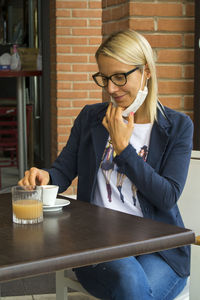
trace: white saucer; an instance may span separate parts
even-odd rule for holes
[[[56,203],[55,204],[51,206],[45,205],[43,205],[43,211],[46,212],[50,212],[57,211],[61,210],[64,206],[66,206],[70,204],[70,201],[69,200],[61,199],[57,198],[56,201]]]

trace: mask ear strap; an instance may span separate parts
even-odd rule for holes
[[[143,65],[142,77],[140,87],[139,91],[140,90],[141,90],[143,82],[144,76],[144,67]]]
[[[141,89],[144,77],[144,67],[143,65],[143,70],[141,82],[140,91]],[[148,82],[149,78],[146,78],[145,87],[147,87]]]
[[[141,82],[140,91],[141,89],[144,77],[144,67],[143,65],[143,70]],[[145,87],[147,87],[148,82],[149,78],[146,78]]]

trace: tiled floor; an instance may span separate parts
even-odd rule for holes
[[[34,295],[26,296],[4,297],[0,298],[2,300],[56,300],[56,295],[54,294],[47,294],[45,295]],[[91,297],[90,297],[77,292],[73,292],[68,294],[68,300],[91,300],[95,298]]]

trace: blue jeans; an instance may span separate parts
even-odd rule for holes
[[[100,299],[119,300],[172,300],[182,291],[187,282],[187,278],[182,278],[168,265],[158,253],[154,253],[152,254],[143,255],[135,257],[129,257],[103,263],[74,269],[74,270],[79,281],[86,290],[92,295]]]

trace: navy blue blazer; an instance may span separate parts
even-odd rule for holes
[[[119,168],[136,186],[138,190],[138,197],[144,217],[183,227],[183,222],[178,208],[177,203],[185,184],[189,165],[192,147],[193,124],[190,118],[184,114],[159,105],[157,116],[157,121],[154,122],[151,134],[148,157],[146,162],[137,154],[133,146],[129,144],[122,152],[122,153],[114,158],[115,162]],[[74,122],[68,142],[49,170],[52,184],[58,184],[60,193],[68,188],[75,177],[78,176],[78,183],[77,198],[83,201],[89,202],[93,199],[96,184],[97,174],[108,137],[108,133],[102,124],[102,120],[105,114],[108,103],[99,103],[101,104],[88,105],[84,107]],[[159,253],[175,271],[181,276],[188,276],[190,268],[190,246],[184,246],[174,249],[162,251]]]

